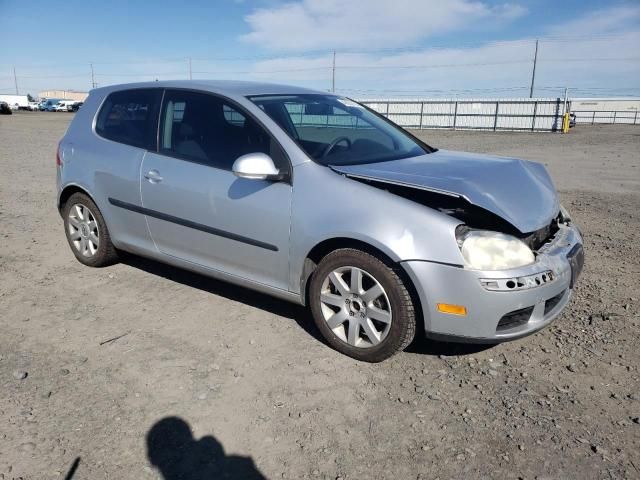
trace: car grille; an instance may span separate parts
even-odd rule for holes
[[[510,329],[526,324],[529,320],[532,314],[534,307],[533,306],[513,311],[503,316],[500,320],[497,326],[497,331],[501,331]]]
[[[566,291],[562,291],[561,293],[549,299],[545,302],[544,314],[545,316],[550,312],[556,307],[563,297]]]

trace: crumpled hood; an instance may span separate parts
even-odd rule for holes
[[[469,153],[440,150],[436,152],[416,157],[391,161],[358,165],[331,166],[332,169],[345,175],[404,185],[460,197],[501,217],[523,233],[532,232],[548,225],[559,212],[559,203],[556,190],[548,173],[542,164],[524,160]]]

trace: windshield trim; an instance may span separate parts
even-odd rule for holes
[[[273,94],[266,93],[262,94],[257,94],[247,95],[246,98],[259,108],[259,105],[253,100],[266,97],[288,97],[292,96],[296,97],[310,95],[325,96],[348,99],[363,108],[394,129],[398,133],[407,137],[414,142],[424,150],[424,154],[430,154],[438,151],[438,149],[429,145],[380,113],[369,107],[349,97],[345,97],[329,93],[307,93],[303,94],[291,93],[283,93]],[[334,164],[327,162],[322,162],[316,159],[306,151],[297,138],[279,125],[278,126],[300,149],[310,160],[319,165],[331,168],[333,166],[362,165],[394,161],[408,158],[412,158],[421,155],[404,155],[396,158],[386,159],[384,158],[347,164]],[[268,113],[261,111],[272,120]]]

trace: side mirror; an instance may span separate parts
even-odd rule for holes
[[[232,167],[232,171],[237,177],[241,178],[259,180],[265,180],[278,181],[283,179],[284,175],[275,165],[271,157],[263,153],[256,152],[247,154],[240,157],[235,161]]]

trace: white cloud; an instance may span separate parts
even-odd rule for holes
[[[458,48],[436,48],[381,50],[369,53],[348,53],[338,48],[336,82],[338,90],[353,96],[392,96],[396,95],[435,96],[528,96],[535,42],[535,38],[523,38],[519,40],[486,43],[481,45]],[[564,86],[582,88],[572,92],[577,95],[597,95],[602,88],[623,94],[638,86],[637,79],[640,75],[640,56],[630,45],[640,45],[640,7],[619,7],[587,14],[550,27],[547,35],[541,37],[536,80],[537,96],[561,96]],[[254,63],[249,77],[258,80],[297,84],[325,90],[331,86],[331,55],[288,54],[283,52],[280,57]],[[510,7],[501,6],[495,15],[508,16]]]
[[[523,35],[521,39],[447,48],[392,48],[387,44],[359,48],[349,44],[338,46],[336,84],[338,91],[355,97],[372,96],[457,96],[464,97],[528,96],[535,39]],[[635,46],[640,44],[640,5],[629,5],[585,13],[581,16],[557,18],[557,23],[547,28],[541,36],[536,82],[538,96],[561,96],[565,86],[582,88],[569,93],[578,96],[587,95],[640,94],[640,53]],[[193,58],[194,78],[242,79],[294,84],[327,91],[331,85],[331,54],[308,51],[286,50],[271,52],[258,50],[246,58],[235,58],[231,61]],[[100,85],[153,79],[188,78],[188,63],[186,58],[170,61],[142,57],[132,64],[94,64],[96,78]],[[90,85],[90,72],[87,64],[67,67],[63,73],[41,65],[30,69],[18,67],[18,79],[21,90],[36,92],[38,86],[85,89]],[[481,3],[470,9],[485,18],[503,18],[520,14],[513,3],[493,8]],[[6,76],[7,81],[0,86],[12,90],[12,72],[8,67],[0,76]],[[376,28],[380,29],[389,19],[375,19]],[[39,78],[38,73],[48,73],[52,78]],[[265,60],[254,61],[262,54]],[[406,40],[412,46],[418,42]],[[369,53],[354,53],[361,49]],[[289,38],[295,37],[289,29]],[[326,44],[321,50],[328,52]],[[458,28],[470,28],[465,24]],[[371,0],[372,5],[380,0]]]
[[[334,48],[375,48],[407,45],[431,36],[471,26],[477,22],[493,22],[501,20],[510,20],[526,14],[527,9],[519,5],[508,3],[492,6],[480,1],[469,0],[302,0],[272,7],[256,9],[245,18],[252,31],[241,37],[244,41],[270,50],[287,51],[305,51]]]
[[[620,6],[591,12],[583,16],[550,28],[548,33],[563,35],[597,34],[614,33],[637,27],[640,20],[640,5],[628,6]]]

